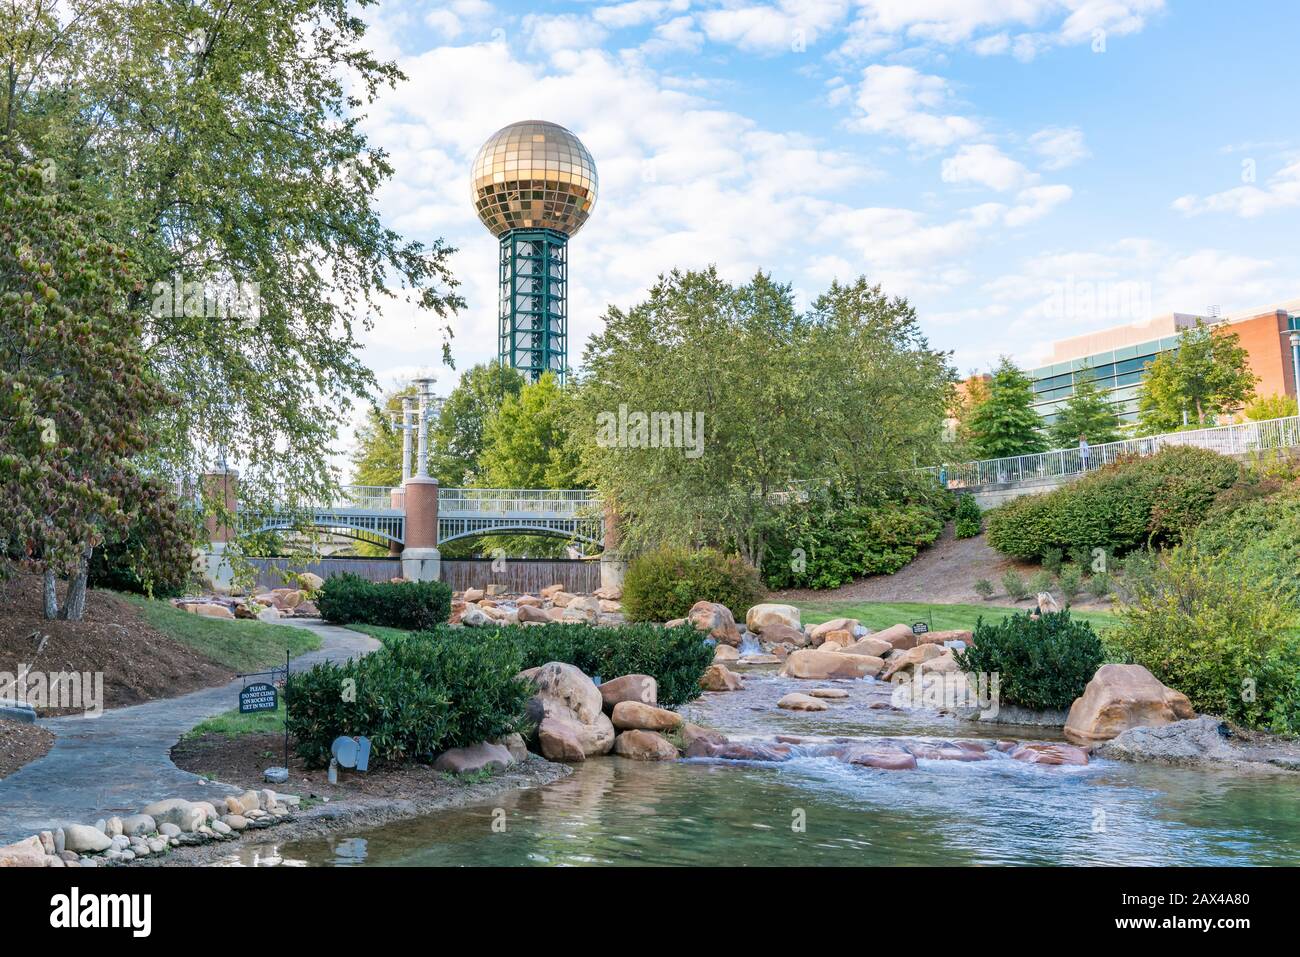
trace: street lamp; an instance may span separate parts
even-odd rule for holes
[[[413,418],[416,414],[414,397],[403,395],[401,399],[402,408],[399,419],[395,419],[394,425],[402,431],[402,480],[403,484],[412,476],[412,433],[416,428]]]
[[[423,478],[427,477],[428,447],[428,432],[429,420],[432,413],[432,387],[434,380],[431,376],[414,379],[418,402],[418,444],[416,470],[416,476]]]
[[[1300,331],[1291,331],[1289,338],[1292,352],[1293,382],[1298,399],[1300,399]]]

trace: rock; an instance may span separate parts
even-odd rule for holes
[[[843,699],[849,697],[849,693],[844,689],[832,688],[818,688],[809,690],[806,694],[814,698],[829,699]]]
[[[1099,669],[1085,688],[1083,695],[1073,702],[1064,729],[1066,739],[1078,745],[1089,745],[1112,739],[1130,728],[1159,726],[1195,716],[1186,696],[1165,686],[1141,665],[1106,664]]]
[[[564,591],[564,584],[554,584],[541,589],[540,593],[543,599],[552,599],[557,594]]]
[[[149,805],[141,813],[152,818],[157,826],[167,822],[175,824],[184,832],[191,832],[206,821],[206,810],[184,799],[169,799]]]
[[[558,622],[563,620],[563,614],[565,609],[557,606],[552,606],[552,607],[545,609],[548,621]]]
[[[889,657],[879,677],[883,680],[888,680],[900,671],[910,668],[918,664],[928,664],[945,655],[946,651],[943,647],[931,644],[926,645],[915,645],[905,651],[896,652]]]
[[[614,753],[624,757],[636,760],[676,760],[678,756],[676,748],[662,736],[650,730],[629,729],[622,732],[616,737],[613,748]],[[625,701],[624,705],[633,704]]]
[[[683,626],[687,624],[686,619],[682,618],[674,619],[665,622],[664,627],[666,629],[670,629]]]
[[[688,749],[695,741],[703,741],[711,745],[720,746],[727,743],[727,738],[722,733],[712,729],[693,724],[688,722],[683,725],[681,735],[684,744]]]
[[[809,648],[795,651],[788,656],[780,674],[784,676],[802,679],[860,678],[877,675],[886,664],[881,658],[865,655],[848,655]]]
[[[934,644],[942,646],[951,641],[961,641],[969,647],[973,645],[972,632],[968,630],[942,630],[925,633],[917,637],[917,644]]]
[[[888,642],[871,636],[867,636],[840,649],[840,653],[846,654],[863,655],[883,658],[885,654],[893,650],[893,646]]]
[[[66,850],[82,852],[98,852],[106,850],[112,846],[112,840],[103,831],[88,825],[72,824],[64,827],[64,845]]]
[[[199,615],[205,617],[234,620],[235,616],[229,607],[222,605],[211,603],[198,603],[190,606],[190,610]]]
[[[256,618],[261,621],[266,622],[271,622],[278,621],[281,617],[280,611],[274,606],[266,606],[256,613]]]
[[[277,796],[275,790],[264,788],[258,791],[259,806],[262,810],[269,811],[273,809],[277,803]]]
[[[604,599],[597,599],[599,608],[602,613],[611,614],[622,613],[622,606],[621,602]]]
[[[221,820],[218,820],[212,823],[211,829],[218,834],[225,836],[232,833],[232,828]]]
[[[515,601],[518,608],[527,607],[540,607],[543,603],[543,599],[539,597],[530,595],[521,595]]]
[[[123,823],[121,817],[113,816],[108,819],[104,831],[108,836],[113,837],[123,833]]]
[[[950,760],[966,762],[988,760],[989,756],[982,747],[971,743],[955,743],[947,741],[933,743],[919,742],[911,745],[909,749],[915,758],[929,760]]]
[[[829,706],[823,701],[811,696],[799,693],[788,693],[778,701],[777,706],[782,709],[800,711],[826,711]]]
[[[554,606],[562,608],[566,607],[579,597],[576,594],[561,590],[555,592],[549,596]]]
[[[612,747],[615,732],[612,724],[603,711],[603,698],[594,683],[579,669],[566,663],[552,662],[520,674],[529,678],[538,690],[528,704],[528,716],[539,723],[552,718],[571,723],[574,727],[570,729],[580,742],[586,756],[607,753]]]
[[[124,850],[130,847],[133,842],[141,840],[138,838],[130,838],[125,835],[119,835],[110,839],[110,847],[117,850]],[[64,853],[72,853],[70,850]]]
[[[67,863],[74,861],[80,861],[81,857],[75,852],[66,850],[55,856]]]
[[[464,591],[463,600],[469,603],[477,602],[484,598],[485,594],[484,590],[476,588],[469,588]]]
[[[721,664],[711,664],[700,680],[700,686],[703,690],[719,692],[743,690],[744,685],[742,679]]]
[[[239,798],[244,814],[261,809],[261,799],[258,792],[250,789],[245,791]],[[241,813],[233,810],[232,813]]]
[[[235,831],[241,831],[246,829],[249,823],[248,819],[241,815],[235,814],[222,815],[218,822]]]
[[[746,613],[746,625],[748,630],[757,634],[762,634],[765,627],[775,624],[783,624],[796,629],[801,629],[800,610],[794,606],[786,604],[763,603],[752,606]]]
[[[763,642],[774,644],[789,644],[796,648],[808,646],[811,642],[811,638],[800,629],[781,623],[775,623],[765,626],[762,636]]]
[[[308,600],[300,603],[295,610],[297,616],[318,618],[321,617],[319,610],[315,603]]]
[[[158,833],[166,837],[172,837],[179,836],[182,832],[180,828],[174,824],[170,823],[164,823],[157,828]]]
[[[723,741],[722,743],[715,743],[705,738],[697,738],[691,743],[686,752],[687,757],[713,758],[725,760],[777,762],[788,760],[790,756],[790,748],[780,745],[769,746],[753,743]]]
[[[600,685],[599,690],[605,711],[611,711],[620,702],[633,701],[652,706],[657,704],[657,682],[652,676],[641,674],[630,674],[614,678]]]
[[[1038,764],[1053,765],[1086,765],[1088,761],[1087,752],[1081,748],[1067,744],[1043,742],[1027,742],[1013,749],[1009,755],[1012,759]]]
[[[878,632],[871,633],[870,637],[880,640],[889,642],[897,650],[905,650],[915,647],[917,643],[917,636],[913,634],[911,626],[899,623]]]
[[[737,660],[738,664],[747,666],[756,665],[767,665],[780,663],[783,659],[773,654],[761,653],[744,655],[740,656]]]
[[[503,746],[486,742],[481,742],[470,746],[454,748],[444,752],[434,761],[433,766],[435,770],[459,774],[478,772],[486,769],[494,771],[505,771],[514,760],[509,750]]]
[[[168,844],[166,840],[158,839],[153,839],[147,842],[148,849],[152,853],[160,853],[168,847]]]
[[[46,830],[41,832],[37,837],[44,851],[48,855],[53,855],[57,853],[54,843],[53,832]]]
[[[63,828],[56,828],[53,836],[56,853],[61,853],[66,849],[65,844],[66,836]]]
[[[859,623],[857,619],[840,617],[824,622],[813,627],[809,633],[809,641],[813,647],[820,646],[827,638],[830,633],[838,631],[848,631],[851,637]]]
[[[516,732],[500,738],[494,743],[506,748],[511,757],[513,763],[527,761],[528,751],[523,736]]]
[[[315,573],[305,572],[298,576],[298,580],[302,587],[309,592],[315,592],[320,590],[324,584],[324,579]]]
[[[821,647],[825,650],[824,646],[828,644],[834,644],[841,648],[846,647],[854,643],[851,632],[846,629],[837,629],[824,634],[821,645],[816,647]]]
[[[504,583],[494,582],[487,585],[486,590],[486,594],[493,597],[505,595],[508,591],[507,587]]]
[[[615,601],[621,601],[623,594],[623,590],[621,586],[603,586],[596,589],[593,594],[600,599]]]
[[[1216,764],[1230,766],[1243,758],[1225,733],[1226,725],[1217,717],[1204,715],[1159,726],[1139,726],[1130,728],[1100,746],[1096,752],[1098,756],[1117,760],[1150,762],[1175,766],[1193,767],[1205,764]]]
[[[851,764],[885,770],[908,770],[917,768],[916,758],[904,749],[866,745],[856,745],[846,749],[839,754],[840,759]]]
[[[725,644],[720,643],[716,646],[713,660],[716,662],[735,661],[739,659],[739,651],[735,647]]]
[[[159,829],[153,817],[147,814],[129,815],[122,819],[122,834],[129,836],[152,833]]]
[[[678,713],[632,700],[623,700],[614,705],[611,717],[614,727],[618,730],[633,730],[658,731],[670,730],[680,727],[684,721]]]
[[[13,867],[42,867],[47,866],[45,862],[48,855],[39,836],[32,836],[18,842],[4,846],[0,846],[0,868]]]
[[[532,622],[545,623],[550,622],[551,618],[544,609],[533,605],[520,605],[517,611],[518,621],[522,623]]]
[[[271,767],[264,770],[263,775],[264,779],[267,783],[278,784],[282,784],[287,783],[289,776],[288,769],[283,767]]]
[[[593,597],[583,597],[573,596],[571,601],[564,605],[561,620],[565,621],[584,622],[590,624],[595,624],[600,613],[599,600]]]
[[[537,732],[540,749],[543,756],[549,760],[558,762],[573,763],[585,761],[586,751],[578,732],[579,725],[570,719],[548,717],[541,722]]]
[[[461,614],[460,623],[467,627],[488,627],[494,624],[494,619],[490,616],[482,609],[475,605],[467,605],[465,609]]]
[[[687,620],[698,630],[706,633],[720,644],[738,646],[742,640],[732,613],[725,605],[701,600],[695,603],[687,614]]]
[[[193,804],[202,811],[206,820],[215,820],[218,815],[216,808],[211,802],[205,801],[194,801]]]

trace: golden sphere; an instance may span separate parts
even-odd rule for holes
[[[595,203],[598,185],[596,167],[588,150],[572,132],[554,123],[534,120],[513,123],[492,135],[480,149],[473,163],[472,194],[478,217],[496,237],[514,229],[551,229],[571,236],[585,223]]]

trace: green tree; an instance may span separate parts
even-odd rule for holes
[[[484,446],[481,458],[481,479],[486,487],[505,488],[549,488],[564,489],[578,487],[578,458],[568,436],[567,397],[552,373],[546,372],[537,382],[524,385],[518,396],[507,395],[499,409],[487,422],[484,432]]]
[[[291,500],[310,501],[334,481],[327,454],[354,396],[375,391],[374,377],[357,356],[358,336],[392,301],[410,306],[442,328],[460,304],[444,244],[410,242],[380,221],[375,196],[394,171],[385,152],[367,140],[362,128],[367,110],[385,89],[405,79],[395,64],[375,58],[365,47],[365,20],[338,0],[227,0],[223,2],[91,0],[25,0],[0,12],[0,118],[11,152],[39,158],[60,181],[83,180],[88,199],[108,214],[118,243],[131,250],[141,278],[130,305],[144,311],[146,372],[186,399],[153,412],[151,453],[161,468],[196,473],[220,450],[241,468],[241,500],[254,505],[274,487]]]
[[[372,404],[363,422],[356,430],[354,447],[351,459],[354,483],[359,485],[395,487],[401,485],[403,437],[402,428],[403,398],[416,395],[416,390],[414,385],[387,394],[381,404]],[[415,433],[412,437],[413,461],[415,448]]]
[[[168,499],[159,485],[147,482],[131,461],[148,448],[148,414],[171,403],[171,396],[142,366],[140,317],[127,309],[129,294],[138,281],[128,251],[103,237],[109,226],[106,216],[87,213],[76,183],[57,189],[36,166],[25,166],[0,158],[0,375],[0,557],[34,560],[43,573],[45,617],[57,615],[56,578],[70,579],[61,617],[77,621],[84,613],[88,569],[95,548],[113,537],[124,537],[141,514],[158,521]],[[171,555],[172,536],[184,533],[179,523],[163,519],[154,523],[160,531],[159,551]]]
[[[1107,397],[1096,385],[1096,378],[1091,369],[1085,368],[1075,372],[1074,392],[1058,412],[1056,419],[1049,428],[1049,437],[1053,448],[1067,448],[1076,444],[1082,434],[1093,445],[1117,441],[1121,438],[1118,416]]]
[[[906,300],[888,298],[863,279],[830,288],[805,315],[796,312],[790,288],[759,272],[746,284],[732,287],[711,268],[661,275],[645,301],[628,310],[609,308],[603,330],[588,341],[573,409],[573,432],[582,450],[582,471],[619,513],[624,546],[631,554],[659,544],[732,548],[761,568],[772,528],[783,520],[787,502],[811,484],[872,488],[893,470],[913,467],[913,453],[926,457],[937,449],[953,376],[944,355],[930,349]]]
[[[971,411],[969,423],[974,449],[980,458],[999,458],[1036,453],[1046,450],[1046,442],[1041,429],[1042,421],[1032,407],[1033,397],[1032,380],[1007,357],[1003,357],[991,376],[988,386],[988,397]]]
[[[506,399],[518,397],[524,386],[524,377],[517,370],[494,361],[467,369],[444,403],[430,435],[430,471],[444,485],[450,487],[482,485],[482,456],[485,445],[487,425]]]
[[[1198,321],[1196,325],[1183,330],[1174,349],[1162,353],[1146,366],[1146,374],[1139,389],[1138,429],[1141,434],[1154,434],[1182,429],[1190,419],[1203,428],[1218,415],[1235,410],[1253,398],[1257,378],[1249,367],[1249,356],[1236,334],[1221,326],[1211,327]]]
[[[1291,417],[1297,415],[1297,401],[1295,397],[1279,394],[1274,394],[1269,396],[1259,397],[1247,405],[1243,411],[1246,418],[1255,421],[1263,421],[1278,418]]]

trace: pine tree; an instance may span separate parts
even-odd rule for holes
[[[1118,441],[1121,437],[1119,419],[1113,407],[1102,391],[1097,387],[1096,378],[1091,369],[1085,367],[1075,373],[1074,391],[1064,407],[1059,410],[1056,421],[1049,428],[1049,438],[1054,448],[1067,448],[1076,444],[1082,435],[1092,445]]]
[[[1036,453],[1046,450],[1046,441],[1041,429],[1041,419],[1032,407],[1033,396],[1031,379],[1007,357],[1003,357],[991,376],[987,398],[971,412],[970,427],[976,452],[982,458],[997,458]]]

